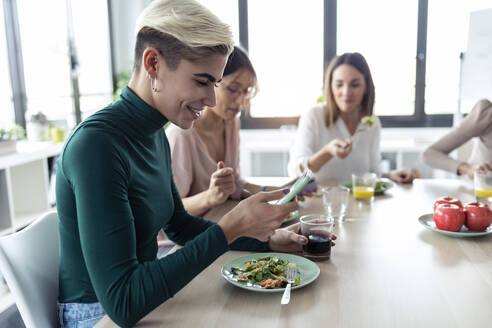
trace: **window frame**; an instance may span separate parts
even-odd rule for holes
[[[15,123],[26,128],[26,123],[25,114],[27,110],[27,97],[25,83],[24,67],[19,23],[17,5],[17,0],[3,0],[6,39],[7,43],[7,51],[9,71],[9,75],[12,89],[13,104],[15,115]],[[78,76],[71,74],[72,93],[71,97],[73,106],[72,111],[76,125],[81,122],[80,97],[85,95],[80,94]],[[112,87],[114,92],[116,83],[114,73],[113,35],[110,12],[111,0],[107,0],[108,16],[108,23],[111,63]],[[75,70],[78,64],[76,54],[74,47],[73,40],[70,38],[68,47],[71,70]],[[67,10],[67,14],[71,14],[71,0],[66,0],[67,6],[70,6],[70,10]],[[71,20],[71,16],[67,19]]]
[[[415,91],[414,114],[402,116],[379,116],[382,123],[383,127],[448,127],[452,126],[453,118],[453,114],[426,114],[425,109],[425,83],[428,7],[428,0],[416,0],[418,3],[418,11],[416,63]],[[330,60],[336,55],[337,49],[337,0],[323,0],[324,9],[323,58],[325,71]],[[297,125],[299,117],[251,117],[243,112],[241,115],[241,129],[274,129],[279,128],[283,125]],[[247,0],[238,0],[239,26],[239,37],[241,45],[247,50],[249,45],[248,24],[248,9]]]
[[[27,107],[27,101],[24,77],[24,69],[18,17],[16,0],[3,0],[4,11],[5,29],[6,36],[8,63],[12,92],[12,98],[15,115],[15,123],[25,128],[26,126],[25,114]]]
[[[379,116],[384,127],[452,127],[453,114],[425,114],[425,85],[426,63],[427,27],[428,13],[428,0],[418,0],[418,21],[415,86],[415,101],[414,114],[405,116]],[[15,122],[25,128],[25,114],[27,107],[27,102],[24,78],[24,71],[16,0],[3,0],[8,60],[15,116]],[[337,45],[337,0],[322,0],[324,5],[323,60],[325,70],[331,58],[336,55]],[[241,128],[246,129],[274,129],[284,125],[297,125],[299,117],[277,117],[257,118],[241,113]],[[248,0],[238,0],[239,28],[239,39],[242,46],[247,50],[249,45],[248,24]],[[113,75],[113,90],[116,84],[114,49],[114,34],[111,24],[111,1],[107,0],[108,6],[111,62]],[[74,109],[80,108],[80,102],[76,94],[73,94]]]

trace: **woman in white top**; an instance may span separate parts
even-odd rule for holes
[[[301,115],[295,144],[291,150],[289,168],[289,174],[296,175],[306,166],[314,172],[317,180],[335,179],[339,180],[350,179],[352,173],[374,172],[380,175],[380,140],[381,124],[378,118],[374,116],[374,122],[371,126],[361,123],[361,119],[366,116],[372,116],[375,96],[375,90],[368,64],[362,55],[358,53],[346,53],[334,58],[330,63],[325,75],[324,95],[326,103],[318,105]],[[413,180],[413,173],[407,170],[399,170],[381,175],[400,183],[407,183]]]

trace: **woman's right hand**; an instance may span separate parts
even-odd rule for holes
[[[488,171],[492,171],[492,161],[487,161],[489,162],[485,162],[477,166],[475,170],[478,171],[484,171],[484,172]]]
[[[350,153],[352,150],[352,141],[349,139],[343,140],[339,139],[335,139],[326,144],[324,148],[332,157],[343,159],[347,157]]]
[[[352,139],[348,138],[344,140],[338,139],[334,139],[328,143],[317,152],[313,155],[306,161],[307,165],[310,170],[315,173],[319,171],[325,164],[333,158],[337,158],[344,159],[349,155],[352,150]],[[304,169],[304,165],[300,164],[300,169],[301,173]]]
[[[211,207],[224,203],[228,199],[231,194],[235,192],[235,183],[234,170],[229,167],[225,167],[225,165],[221,160],[217,164],[217,170],[211,175],[209,187],[208,191],[208,201]]]
[[[267,241],[270,236],[274,234],[276,229],[279,228],[283,221],[289,213],[299,208],[297,202],[292,201],[284,205],[277,205],[269,204],[268,202],[280,199],[286,195],[282,189],[270,192],[259,192],[242,201],[222,218],[218,223],[223,230],[229,244],[241,236],[255,238],[261,241]]]
[[[471,179],[473,179],[475,170],[476,171],[492,171],[492,161],[488,161],[475,166],[467,163],[462,163],[458,168],[458,175],[466,175]]]

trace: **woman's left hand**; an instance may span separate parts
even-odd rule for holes
[[[415,176],[412,170],[403,169],[401,170],[397,170],[393,171],[388,174],[388,178],[400,184],[410,183],[414,180]]]
[[[308,243],[308,241],[306,237],[300,234],[300,223],[296,223],[285,228],[281,228],[276,230],[274,234],[270,237],[269,242],[269,247],[271,251],[275,252],[294,253],[298,253],[302,252],[302,246]],[[332,235],[332,240],[336,240],[336,236]]]

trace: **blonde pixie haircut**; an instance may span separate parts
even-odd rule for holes
[[[135,61],[134,70],[138,71],[141,64],[143,51],[148,47],[154,47],[160,52],[171,69],[176,69],[181,59],[196,61],[215,54],[229,55],[233,48],[233,37],[229,26],[223,22],[209,10],[193,0],[154,0],[144,9],[137,19],[136,28],[137,38],[135,48]]]

